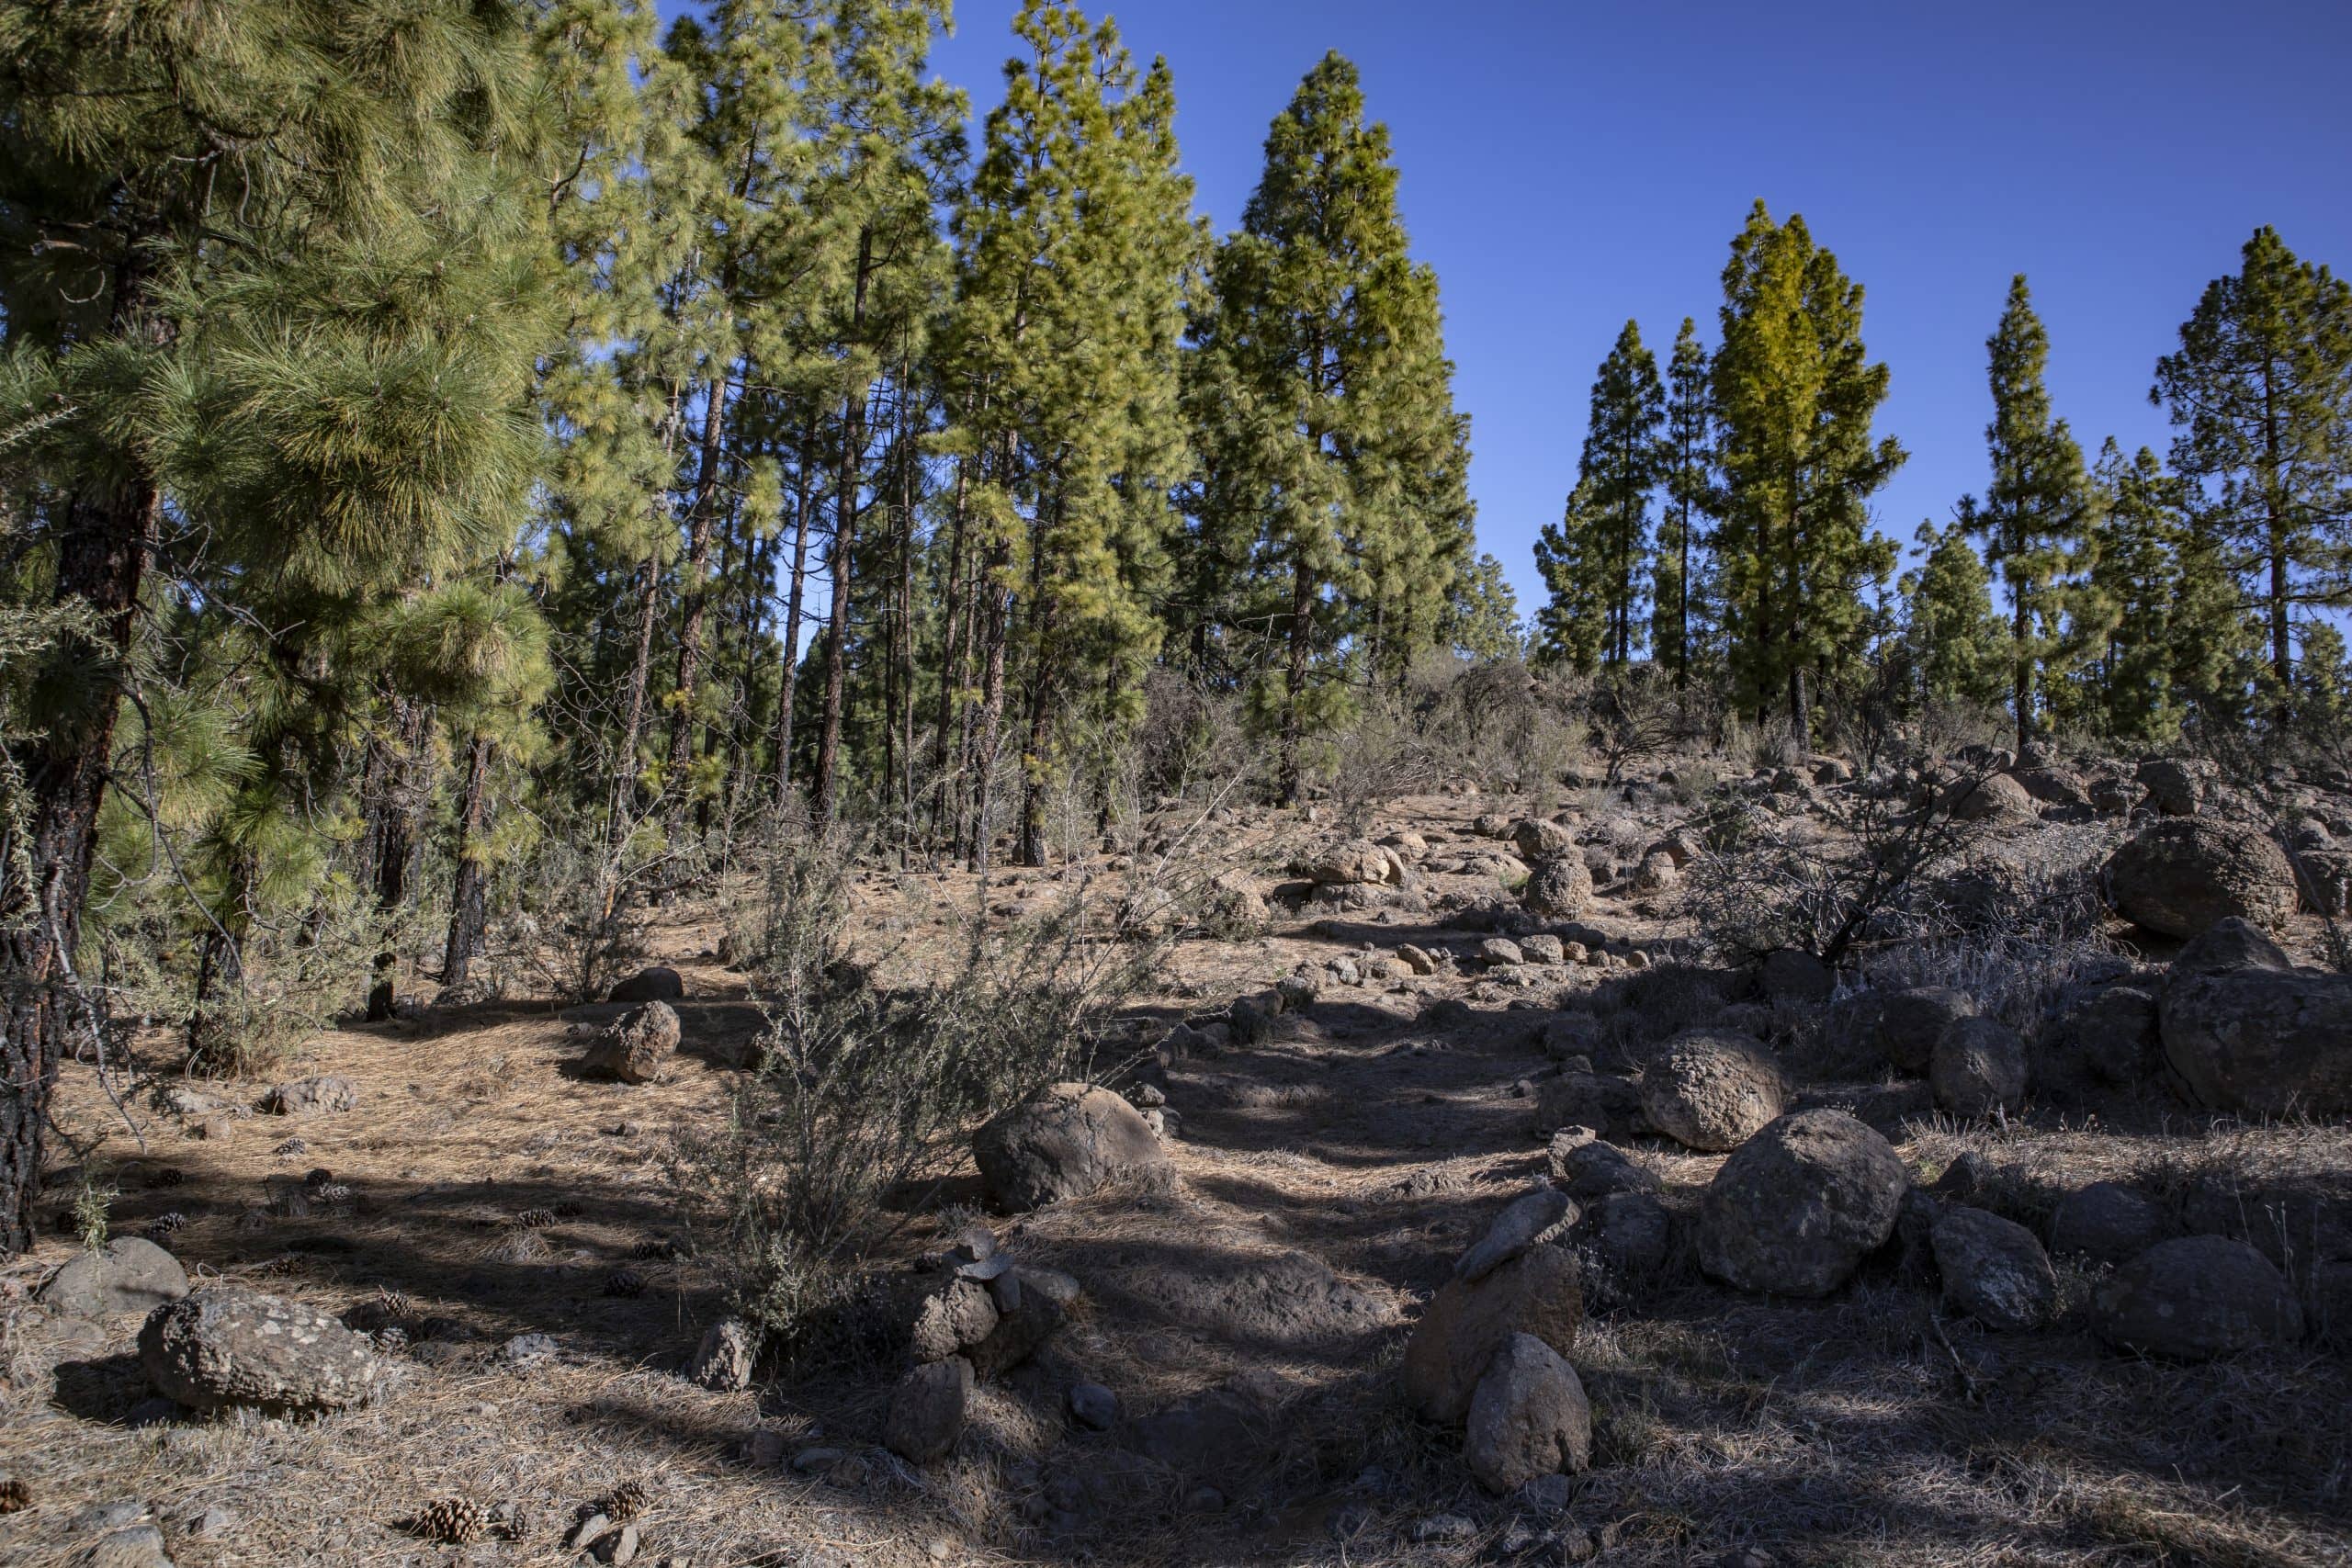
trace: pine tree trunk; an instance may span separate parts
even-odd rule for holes
[[[813,815],[820,823],[829,822],[834,814],[845,680],[846,647],[854,586],[854,558],[860,488],[859,461],[864,450],[866,389],[854,386],[846,400],[834,498],[836,525],[829,554],[831,581],[821,730],[812,800]],[[873,254],[871,227],[860,231],[850,332],[853,353],[862,330]]]
[[[637,793],[636,752],[642,730],[658,609],[659,570],[657,558],[649,555],[639,566],[640,605],[637,641],[623,697],[623,723],[614,759],[603,864],[600,868],[599,919],[610,919],[619,894],[618,876],[622,847],[628,838]]]
[[[252,851],[241,849],[231,857],[222,907],[207,928],[200,951],[191,1011],[185,1034],[189,1068],[196,1069],[228,1065],[232,1043],[222,1038],[223,1022],[214,1014],[212,1006],[226,988],[243,988],[243,944],[250,925],[249,912],[253,884],[258,869]]]
[[[396,919],[407,904],[412,858],[416,848],[417,772],[429,725],[426,708],[396,696],[391,705],[400,743],[397,752],[387,744],[379,775],[379,827],[375,835],[377,858],[375,877],[378,912],[389,921]],[[369,1021],[382,1021],[392,1017],[396,998],[398,953],[396,942],[388,939],[377,956],[366,1010]]]
[[[2017,752],[2022,757],[2033,732],[2032,717],[2033,673],[2028,638],[2031,617],[2027,595],[2021,586],[2014,591],[2012,641],[2017,650],[2013,662],[2013,702],[2016,722]]]
[[[955,495],[950,513],[950,541],[936,730],[931,755],[934,779],[931,834],[935,843],[944,834],[952,846],[961,839],[963,787],[958,770],[950,768],[950,739],[964,704],[962,696],[967,678],[970,648],[968,595],[965,585],[969,457],[957,459]],[[965,758],[965,748],[956,753],[959,764]],[[951,815],[951,798],[957,807]]]
[[[1295,564],[1285,688],[1281,722],[1280,800],[1285,806],[1296,805],[1301,794],[1301,766],[1302,716],[1299,704],[1306,675],[1312,594],[1312,582],[1303,553]]]
[[[1006,551],[1001,547],[992,551],[982,576],[985,603],[983,632],[985,642],[982,686],[973,763],[975,777],[970,862],[975,872],[984,877],[989,870],[992,849],[991,810],[994,777],[1000,749],[1005,694],[1005,646],[1010,619],[1008,595],[996,580],[1006,564]]]
[[[481,857],[488,816],[488,781],[494,743],[477,730],[469,743],[467,772],[457,814],[453,851],[456,866],[451,891],[451,911],[445,949],[441,983],[445,988],[461,985],[469,978],[471,958],[483,950],[486,932],[486,880]]]
[[[811,413],[805,428],[796,476],[794,509],[795,535],[786,608],[781,631],[784,658],[776,732],[775,807],[780,815],[789,804],[797,680],[800,660],[799,637],[803,613],[810,533],[811,463],[815,434],[815,415]]]
[[[682,825],[690,768],[695,692],[703,660],[703,637],[709,595],[706,576],[716,516],[729,377],[722,371],[709,388],[700,439],[695,491],[690,503],[686,560],[682,574],[683,596],[675,689],[677,695],[671,721],[664,783],[669,835],[674,841]]]

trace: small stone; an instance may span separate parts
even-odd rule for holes
[[[1408,1531],[1410,1539],[1415,1544],[1449,1544],[1469,1540],[1476,1534],[1476,1527],[1473,1521],[1460,1514],[1442,1513],[1417,1519]]]
[[[544,1333],[523,1333],[512,1337],[503,1343],[497,1353],[498,1359],[511,1367],[523,1367],[536,1365],[554,1359],[561,1352],[557,1339]]]
[[[1577,1212],[1567,1195],[1546,1183],[1540,1185],[1511,1202],[1494,1220],[1482,1238],[1457,1261],[1455,1277],[1470,1283],[1483,1279],[1494,1269],[1574,1223]]]
[[[579,1520],[564,1539],[565,1550],[576,1551],[581,1551],[598,1540],[613,1528],[609,1517],[598,1510]]]
[[[747,1462],[756,1468],[774,1468],[783,1462],[786,1446],[784,1435],[772,1429],[761,1428],[752,1432],[743,1444],[743,1454]]]
[[[1068,1401],[1072,1418],[1081,1427],[1093,1431],[1108,1431],[1115,1425],[1118,1413],[1118,1400],[1107,1387],[1089,1382],[1077,1383],[1069,1391]]]

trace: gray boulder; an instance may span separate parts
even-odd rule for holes
[[[581,1060],[582,1074],[638,1086],[654,1082],[662,1077],[667,1061],[676,1053],[682,1036],[678,1014],[665,1002],[654,999],[636,1007],[598,1035]]]
[[[1758,1132],[1723,1163],[1703,1197],[1700,1213],[1699,1258],[1707,1274],[1743,1290],[1801,1296],[1823,1296],[1848,1280],[1864,1255],[1884,1244],[1892,1233],[1909,1177],[1887,1139],[1851,1116],[1831,1110],[1810,1110],[1786,1115]]]
[[[1972,1119],[2018,1111],[2022,1106],[2027,1079],[2027,1058],[2024,1043],[2016,1032],[1995,1019],[1973,1017],[1956,1021],[1939,1037],[1929,1062],[1929,1080],[1937,1106],[1951,1115]]]
[[[242,1405],[277,1412],[333,1410],[368,1403],[382,1387],[382,1367],[369,1340],[327,1314],[302,1304],[232,1285],[210,1285],[153,1310],[139,1332],[140,1360],[157,1391],[180,1404],[207,1411]]]
[[[1767,999],[1814,1002],[1827,1000],[1835,989],[1836,976],[1829,965],[1812,953],[1794,949],[1780,949],[1765,956],[1758,975],[1758,988]]]
[[[1454,1276],[1471,1283],[1482,1279],[1498,1268],[1577,1222],[1577,1208],[1565,1193],[1544,1182],[1508,1205],[1490,1224],[1485,1235],[1457,1260]]]
[[[1431,1298],[1406,1347],[1402,1366],[1403,1387],[1408,1401],[1429,1419],[1449,1423],[1462,1419],[1494,1354],[1516,1333],[1531,1334],[1564,1355],[1571,1348],[1583,1315],[1581,1289],[1574,1258],[1560,1247],[1539,1244],[1476,1280],[1451,1280]]]
[[[2190,1098],[2199,1105],[2255,1114],[2334,1116],[2352,1110],[2352,976],[2298,971],[2278,947],[2244,921],[2229,920],[2218,925],[2181,952],[2168,976],[2159,1010],[2159,1032],[2165,1060]]]
[[[1657,1130],[1690,1148],[1711,1153],[1732,1150],[1786,1110],[1787,1088],[1780,1070],[1760,1042],[1747,1036],[1721,1031],[1694,1030],[1674,1036],[1643,1075],[1642,1111]]]
[[[975,1140],[975,1155],[989,1199],[1011,1212],[1027,1211],[1051,1202],[1087,1196],[1115,1180],[1140,1180],[1161,1185],[1172,1179],[1172,1165],[1164,1147],[1130,1102],[1110,1089],[1066,1081],[1045,1088],[985,1124]]]
[[[751,1386],[759,1342],[756,1330],[741,1319],[728,1318],[715,1325],[704,1334],[688,1365],[688,1377],[701,1387],[718,1393],[740,1392]]]
[[[2158,1037],[2157,998],[2152,991],[2132,986],[2106,986],[2088,998],[2067,1017],[2065,1028],[2078,1063],[2091,1077],[2114,1088],[2132,1088],[2145,1081]]]
[[[1589,911],[1594,897],[1593,875],[1579,854],[1572,850],[1544,856],[1533,863],[1521,895],[1523,907],[1540,919],[1555,920],[1577,919]]]
[[[2160,1243],[2120,1269],[2094,1292],[2093,1325],[2099,1337],[2120,1348],[2182,1360],[2199,1360],[2300,1339],[2304,1329],[2301,1309],[2283,1274],[2257,1250],[2243,1242],[2201,1235]]]
[[[2055,1206],[2051,1224],[2051,1249],[2062,1256],[2081,1257],[2101,1263],[2121,1264],[2165,1239],[2170,1228],[2157,1205],[2136,1190],[2117,1182],[2096,1182],[2068,1194]]]
[[[684,995],[683,980],[675,970],[664,965],[650,966],[614,985],[608,993],[607,1000],[615,1003],[638,1004],[682,1000]]]
[[[930,1464],[949,1457],[963,1434],[974,1378],[973,1366],[960,1356],[912,1367],[894,1387],[885,1425],[884,1444],[894,1453],[914,1464]]]
[[[2154,822],[2119,848],[2107,863],[2103,874],[2112,906],[2121,916],[2146,929],[2182,939],[2194,938],[2222,920],[2238,917],[2264,929],[2278,929],[2295,913],[2299,898],[2295,874],[2284,851],[2256,828],[2203,818],[2177,817]]]
[[[1875,1044],[1886,1060],[1900,1071],[1916,1075],[1927,1072],[1937,1042],[1952,1024],[1979,1013],[1973,997],[1950,987],[1917,987],[1887,993],[1879,999],[1873,1022]]]
[[[2049,1322],[2057,1306],[2055,1273],[2039,1240],[2025,1227],[1980,1209],[1958,1205],[1945,1213],[1933,1227],[1930,1245],[1943,1285],[1943,1298],[1948,1309],[1965,1314],[1996,1330],[2022,1331],[2040,1328]]]
[[[190,1286],[181,1264],[161,1247],[141,1238],[127,1237],[107,1242],[100,1251],[82,1251],[54,1272],[40,1289],[36,1299],[52,1313],[74,1317],[96,1318],[134,1312],[142,1314],[187,1295]]]
[[[2200,761],[2158,758],[2145,760],[2136,768],[2136,781],[2146,792],[2147,804],[2165,817],[2192,817],[2199,811],[2214,772],[2212,764]]]
[[[1531,1334],[1517,1333],[1497,1349],[1475,1390],[1467,1414],[1464,1458],[1475,1477],[1492,1494],[1508,1495],[1539,1475],[1582,1472],[1591,1462],[1591,1413],[1575,1370],[1547,1344]]]

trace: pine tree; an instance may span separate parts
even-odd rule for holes
[[[1610,521],[1587,486],[1580,484],[1569,494],[1561,522],[1544,525],[1535,546],[1536,565],[1547,587],[1547,601],[1537,612],[1535,646],[1538,658],[1583,675],[1598,671],[1606,649],[1609,627],[1604,593],[1610,575],[1603,549]]]
[[[138,676],[138,607],[157,591],[145,568],[200,537],[209,592],[273,577],[359,597],[480,556],[515,512],[537,440],[522,407],[535,349],[529,160],[522,29],[507,9],[448,3],[336,6],[65,7],[18,0],[0,10],[0,300],[18,388],[57,416],[9,454],[11,490],[32,494],[33,541],[50,554],[52,600],[79,617],[43,694],[20,768],[28,788],[24,852],[0,869],[6,1017],[0,1068],[0,1250],[28,1241],[47,1096],[69,1034],[96,1023],[74,963],[123,689]]]
[[[1517,659],[1522,655],[1524,639],[1515,594],[1499,560],[1491,554],[1478,553],[1469,570],[1457,577],[1447,606],[1442,642],[1463,657],[1484,661]]]
[[[1776,224],[1759,200],[1734,245],[1724,276],[1723,338],[1711,370],[1724,489],[1717,545],[1736,696],[1763,720],[1776,697],[1784,697],[1791,731],[1800,745],[1809,744],[1813,685],[1858,665],[1870,619],[1861,587],[1893,570],[1894,546],[1868,529],[1867,498],[1888,480],[1905,455],[1893,437],[1872,441],[1870,425],[1889,385],[1885,366],[1869,364],[1860,335],[1862,290],[1842,275],[1832,254],[1815,245],[1800,216]]]
[[[2008,633],[1992,609],[1988,571],[1960,525],[1939,532],[1931,523],[1922,523],[1917,536],[1923,564],[1905,575],[1900,585],[1905,606],[1903,650],[1917,696],[1930,702],[1988,708],[1999,703],[2007,683]]]
[[[2276,718],[2291,711],[2294,618],[2299,607],[2352,605],[2352,284],[2295,256],[2267,225],[2246,242],[2239,273],[2212,281],[2179,333],[2179,350],[2159,360],[2150,400],[2165,405],[2177,429],[2171,465],[2191,485],[2193,522],[2265,621]]]
[[[1597,610],[1601,619],[1597,650],[1600,660],[1616,668],[1627,664],[1645,638],[1640,610],[1652,566],[1649,507],[1651,493],[1661,475],[1658,431],[1664,417],[1664,391],[1652,354],[1642,344],[1637,322],[1628,320],[1599,369],[1590,392],[1587,430],[1579,459],[1577,495],[1561,526],[1589,529],[1589,537],[1570,541],[1561,537],[1549,555],[1547,583],[1556,572],[1574,572],[1584,578],[1566,590],[1577,611]]]
[[[1157,649],[1160,626],[1150,607],[1163,586],[1170,489],[1186,464],[1177,378],[1181,288],[1199,240],[1187,217],[1191,183],[1176,170],[1172,86],[1164,61],[1138,73],[1113,25],[1032,0],[1013,24],[1032,56],[1009,66],[1007,101],[988,118],[984,156],[956,219],[959,245],[957,298],[943,352],[955,423],[947,439],[962,455],[956,527],[971,531],[983,688],[967,770],[978,792],[970,845],[975,862],[987,863],[993,778],[1014,673],[1022,677],[1023,785],[1019,849],[1026,863],[1043,863],[1046,792],[1059,772],[1065,704],[1112,726],[1134,716],[1126,697]]]
[[[1713,487],[1708,355],[1699,342],[1692,319],[1685,317],[1678,333],[1668,368],[1657,460],[1666,502],[1658,525],[1653,571],[1651,642],[1657,662],[1672,670],[1677,691],[1686,690],[1694,659],[1705,647],[1704,605],[1697,554],[1702,544],[1702,519],[1710,504]]]
[[[2052,417],[2043,378],[2049,342],[2032,305],[2024,274],[2014,276],[2004,313],[1987,345],[1995,416],[1985,431],[1993,475],[1982,502],[1969,497],[1961,504],[1961,525],[1984,539],[1984,561],[2000,572],[2010,601],[2011,701],[2020,750],[2034,736],[2037,684],[2063,677],[2065,664],[2062,634],[2066,593],[2064,575],[2085,546],[2089,501],[2080,450],[2064,421]]]
[[[1220,357],[1244,395],[1232,407],[1250,426],[1223,429],[1203,462],[1219,476],[1221,502],[1248,509],[1258,545],[1252,575],[1263,589],[1262,616],[1281,643],[1281,662],[1253,690],[1256,711],[1278,738],[1281,794],[1295,801],[1303,778],[1303,742],[1346,710],[1351,650],[1361,647],[1374,676],[1395,673],[1434,637],[1468,524],[1465,423],[1453,412],[1433,273],[1409,259],[1385,127],[1367,122],[1356,68],[1334,52],[1312,68],[1266,138],[1264,171],[1238,232],[1220,247],[1214,267],[1215,311],[1193,320],[1197,350]]]

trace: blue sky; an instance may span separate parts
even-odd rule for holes
[[[1125,0],[1109,6],[1138,56],[1166,55],[1179,96],[1178,131],[1201,209],[1222,232],[1235,225],[1258,173],[1265,128],[1316,58],[1336,47],[1361,66],[1371,113],[1391,126],[1413,249],[1440,273],[1460,405],[1471,414],[1480,543],[1503,559],[1529,613],[1542,598],[1531,547],[1571,486],[1592,373],[1628,316],[1661,357],[1686,314],[1711,338],[1728,242],[1758,196],[1779,215],[1798,210],[1867,291],[1865,338],[1894,376],[1879,427],[1905,442],[1912,459],[1876,503],[1880,525],[1902,540],[1984,481],[1984,347],[2013,272],[2027,272],[2052,341],[2050,389],[2090,453],[2105,434],[2164,448],[2165,417],[2145,401],[2153,367],[2209,279],[2233,269],[2239,246],[2267,221],[2303,257],[2351,269],[2352,3],[2286,0],[1922,4],[1656,0],[1600,5],[1477,0]],[[935,52],[937,71],[972,92],[977,115],[997,101],[1017,0],[958,0],[956,35]]]

